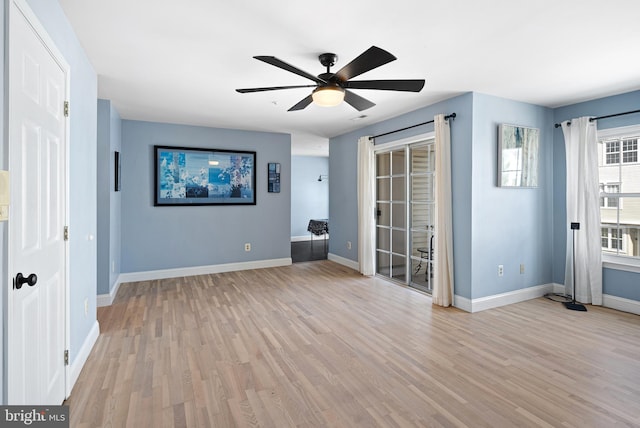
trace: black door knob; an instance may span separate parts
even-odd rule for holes
[[[16,289],[21,289],[23,285],[25,283],[29,285],[30,286],[34,286],[37,282],[37,275],[33,273],[26,277],[24,277],[22,273],[18,273],[16,276],[15,283],[14,285]]]

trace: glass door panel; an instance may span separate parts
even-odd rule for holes
[[[405,208],[405,202],[395,202],[395,201],[391,203],[392,213],[392,227],[398,229],[405,230],[406,217]]]
[[[376,240],[377,244],[377,250],[388,253],[391,251],[391,245],[389,229],[388,228],[378,227],[377,230],[377,236]]]
[[[387,176],[377,177],[377,183],[376,187],[377,191],[377,195],[376,199],[379,201],[390,201],[391,197],[391,188],[390,183],[391,179]]]
[[[392,258],[393,265],[392,274],[392,278],[396,280],[400,281],[404,283],[406,282],[406,256],[402,255],[398,255],[394,254]]]
[[[388,176],[391,174],[391,170],[390,153],[388,152],[386,153],[381,153],[376,155],[376,176]]]
[[[435,158],[434,153],[434,144],[431,143],[411,148],[410,157],[410,187],[409,191],[411,212],[410,242],[411,276],[410,285],[423,291],[431,293],[433,285],[433,259],[435,251],[433,247],[435,190],[434,183]]]
[[[385,277],[389,277],[391,272],[390,265],[390,253],[378,251],[377,254],[376,273]]]
[[[406,282],[407,273],[406,252],[406,173],[406,148],[376,154],[376,176],[377,230],[376,246],[377,260],[376,273],[383,276]]]

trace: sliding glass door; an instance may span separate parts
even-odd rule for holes
[[[376,153],[376,190],[377,214],[376,273],[380,275],[427,292],[431,292],[433,276],[434,199],[434,171],[435,161],[433,140],[424,140],[415,143]]]
[[[406,237],[407,233],[406,224],[406,154],[406,148],[402,149],[376,154],[377,222],[377,266],[376,272],[380,275],[395,279],[399,281],[405,282],[407,277]]]

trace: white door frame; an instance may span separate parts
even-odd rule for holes
[[[6,30],[7,38],[11,37],[10,29],[14,5],[17,13],[21,13],[33,29],[53,58],[63,71],[65,75],[65,92],[64,96],[66,100],[70,100],[70,67],[64,56],[58,49],[46,30],[28,4],[26,0],[10,0],[9,5],[5,10],[6,16],[5,22],[7,26]],[[7,314],[6,325],[7,362],[4,368],[4,377],[7,387],[7,395],[4,400],[8,403],[12,395],[8,360],[13,357],[9,351],[12,344],[10,333],[14,317],[12,288],[14,269],[11,251],[8,252],[7,271],[7,296],[5,309]],[[70,337],[70,313],[69,254],[69,242],[65,238],[64,245],[64,318],[65,331],[64,336],[64,349],[69,351]],[[64,139],[63,143],[65,152],[63,173],[64,205],[64,224],[69,226],[69,158],[70,136],[70,125],[68,117],[64,124]],[[69,364],[64,365],[65,399],[69,397],[71,386]],[[11,225],[11,218],[9,218],[8,229],[8,248],[11,248],[12,237],[14,232]],[[5,121],[8,129],[12,114],[9,101],[5,104],[9,106],[5,115]],[[8,74],[6,94],[10,92],[9,88],[13,83],[12,76]],[[8,160],[12,157],[10,141],[13,136],[8,134]],[[5,58],[9,62],[9,44],[7,39]],[[17,174],[22,171],[10,171],[10,174]],[[10,68],[5,66],[5,71]]]
[[[374,157],[380,154],[404,148],[407,154],[406,149],[415,144],[435,140],[435,130],[429,132],[420,134],[398,140],[394,140],[383,144],[373,146]],[[406,234],[405,245],[405,256],[407,260],[405,268],[405,285],[410,285],[412,280],[411,270],[411,262],[412,258],[411,249],[411,217],[408,203],[405,212],[405,230]],[[410,193],[408,188],[410,180],[410,171],[409,167],[410,157],[406,155],[405,162],[405,198],[408,202]],[[375,271],[377,276],[377,255],[375,261]],[[375,170],[373,180],[376,180],[377,170]],[[377,219],[375,226],[377,230]],[[376,192],[376,200],[377,198],[377,190]],[[386,279],[394,279],[390,277]]]

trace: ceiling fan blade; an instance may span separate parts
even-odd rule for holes
[[[318,83],[322,84],[327,82],[309,73],[302,70],[279,59],[275,57],[271,56],[254,56],[253,58],[257,59],[266,63],[277,67],[298,75],[306,78]]]
[[[343,88],[356,89],[367,89],[384,90],[397,91],[420,92],[423,88],[426,80],[369,80],[367,81],[349,81],[342,84]]]
[[[374,106],[376,104],[350,91],[346,90],[345,95],[344,101],[346,102],[359,111],[363,111]]]
[[[371,70],[397,59],[394,55],[376,46],[373,46],[339,70],[336,74],[340,82],[344,82],[352,78]]]
[[[305,108],[310,104],[311,104],[313,100],[312,95],[309,95],[288,110],[289,111],[296,111],[301,110]]]
[[[240,89],[236,89],[237,92],[242,93],[247,93],[267,91],[286,89],[299,88],[304,88],[315,87],[318,85],[296,85],[294,86],[284,86],[272,87],[252,88]]]

